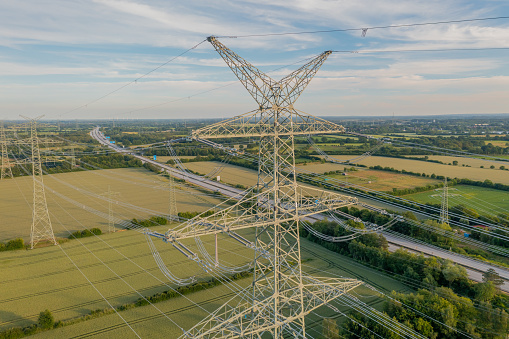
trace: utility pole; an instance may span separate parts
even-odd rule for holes
[[[8,155],[7,145],[8,145],[5,133],[3,120],[0,124],[0,137],[1,159],[1,163],[0,180],[1,180],[7,177],[13,178],[12,170]]]
[[[39,145],[39,140],[37,133],[36,123],[42,116],[34,119],[23,117],[29,121],[30,133],[29,142],[31,149],[32,179],[33,177],[33,216],[32,220],[30,245],[32,250],[40,241],[47,241],[56,245],[58,245],[54,235],[48,209],[45,192],[45,188],[43,180],[43,173]]]

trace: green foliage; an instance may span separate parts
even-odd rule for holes
[[[326,339],[339,339],[340,337],[339,329],[337,324],[335,320],[327,318],[323,320],[322,331],[323,337]]]
[[[149,227],[162,225],[166,225],[169,221],[165,218],[160,216],[153,216],[148,219],[144,220],[138,220],[135,218],[130,221],[134,224],[143,227]]]
[[[483,282],[492,282],[495,286],[499,286],[503,284],[504,284],[504,279],[501,278],[498,272],[496,272],[492,267],[485,272],[483,274],[483,279],[482,277]]]
[[[24,240],[21,238],[17,238],[12,240],[11,240],[6,243],[0,243],[0,252],[3,251],[7,251],[24,249],[25,247]]]
[[[67,237],[70,239],[82,238],[89,237],[96,235],[101,235],[102,233],[102,231],[98,228],[94,228],[90,229],[86,229],[82,231],[76,231],[72,233]]]
[[[447,287],[438,287],[434,291],[420,290],[416,293],[400,293],[392,292],[391,299],[384,304],[384,310],[387,315],[428,338],[465,338],[461,331],[474,338],[505,338],[509,322],[507,311],[500,309],[496,309],[488,302],[484,302],[477,308],[469,298],[459,296]],[[365,316],[355,312],[352,317],[356,322],[349,320],[343,325],[345,329],[341,334],[348,338],[356,338],[361,337],[374,338],[372,331],[384,338],[399,338],[397,327],[391,330]],[[422,316],[423,313],[439,321],[432,321]]]
[[[38,326],[43,329],[49,329],[53,327],[54,323],[54,318],[51,312],[47,309],[44,311],[40,312],[38,319]]]

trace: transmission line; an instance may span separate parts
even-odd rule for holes
[[[323,30],[305,31],[293,32],[271,33],[258,34],[238,35],[233,35],[217,36],[217,38],[241,38],[256,37],[279,36],[290,35],[313,34],[317,34],[338,32],[359,31],[365,36],[365,32],[369,30],[379,29],[398,28],[433,25],[450,24],[456,23],[475,22],[493,20],[509,19],[509,16],[499,16],[497,17],[476,18],[470,19],[450,20],[446,21],[442,21],[419,23],[399,24],[380,26],[374,26],[358,28],[343,28]]]

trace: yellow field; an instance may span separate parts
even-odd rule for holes
[[[370,156],[357,163],[369,166],[374,166],[379,165],[385,167],[392,167],[399,170],[405,170],[413,172],[439,175],[446,176],[453,178],[468,178],[473,180],[482,181],[488,179],[496,183],[509,184],[509,172],[496,169],[490,169],[489,166],[494,163],[475,159],[469,159],[464,161],[480,162],[484,163],[485,168],[465,167],[461,166],[463,158],[457,158],[460,165],[456,166],[426,162],[417,160],[394,158],[375,156]],[[341,170],[345,167],[350,167],[339,164],[325,163],[327,164],[308,164],[304,169],[318,173],[322,173],[330,171]],[[333,155],[335,159],[346,160],[355,157],[350,155],[345,156],[337,155]],[[496,164],[497,168],[501,164]]]
[[[360,171],[348,172],[346,176],[340,174],[328,175],[331,177],[346,181],[351,184],[355,184],[379,191],[392,191],[393,188],[400,189],[419,187],[438,183],[440,181],[431,179],[396,173],[374,170],[358,169]]]
[[[44,181],[47,188],[47,200],[55,234],[59,237],[68,237],[68,230],[73,231],[78,229],[98,227],[106,232],[108,225],[108,208],[107,197],[101,198],[89,194],[99,195],[108,192],[108,185],[112,191],[120,193],[113,206],[114,216],[122,220],[129,220],[133,218],[145,218],[155,214],[168,214],[168,198],[167,181],[162,181],[157,175],[144,169],[120,169],[78,172],[44,176]],[[21,177],[13,179],[1,180],[0,185],[0,242],[22,236],[26,242],[29,238],[31,223],[32,185],[31,177]],[[192,195],[200,192],[193,189],[187,189],[185,194],[177,194],[177,205],[179,211],[203,211],[219,203],[219,199],[207,197],[197,197]],[[122,206],[121,203],[131,204],[151,211],[138,210],[128,206]]]
[[[223,170],[217,174],[214,178],[219,174],[221,181],[227,183],[231,185],[235,185],[239,184],[248,187],[255,185],[257,182],[257,172],[253,170],[240,167],[233,165],[227,164]],[[207,174],[214,170],[216,167],[220,166],[220,162],[193,162],[184,164],[187,168],[191,170],[199,173],[203,175]]]

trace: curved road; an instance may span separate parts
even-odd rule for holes
[[[389,243],[389,250],[392,251],[402,247],[414,252],[421,253],[427,256],[435,256],[450,260],[465,267],[470,279],[480,282],[482,281],[482,273],[491,268],[498,272],[501,278],[506,280],[504,284],[499,287],[503,291],[509,293],[509,269],[494,265],[465,256],[444,250],[435,246],[418,242],[410,238],[387,233],[384,230],[382,233]],[[180,171],[174,168],[145,157],[135,154],[129,149],[122,148],[110,142],[99,129],[101,127],[96,127],[90,133],[91,137],[99,142],[117,152],[128,154],[140,160],[144,163],[149,163],[159,167],[176,177],[210,190],[215,191],[227,196],[237,198],[241,196],[243,191],[232,187],[222,183],[203,178],[197,175]],[[317,215],[312,219],[318,220],[323,218]]]

